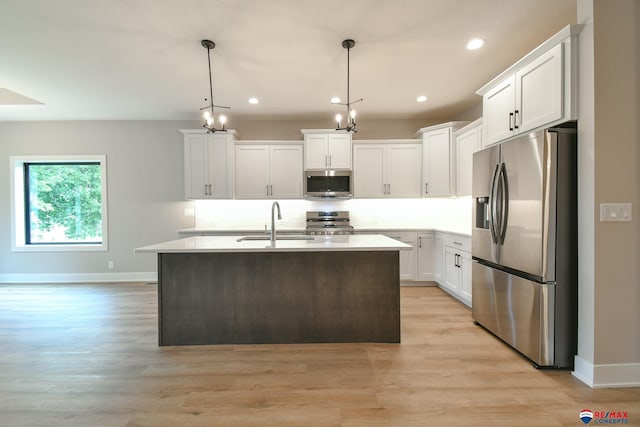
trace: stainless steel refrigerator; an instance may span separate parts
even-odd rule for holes
[[[525,134],[496,146],[475,153],[473,160],[472,297],[472,315],[476,322],[524,355],[539,367],[572,368],[577,346],[577,143],[575,123],[569,123],[565,126]]]

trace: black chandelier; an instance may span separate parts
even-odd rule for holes
[[[224,115],[220,115],[218,120],[222,128],[215,128],[215,108],[231,109],[227,106],[214,105],[213,101],[212,78],[211,66],[210,51],[215,48],[215,42],[208,40],[201,40],[201,45],[207,49],[209,75],[210,91],[210,95],[209,99],[205,98],[210,104],[199,109],[204,112],[205,124],[202,126],[207,129],[207,133],[212,133],[220,131],[224,132],[228,131],[225,128],[226,118]]]
[[[342,47],[347,49],[347,98],[345,103],[341,103],[339,99],[331,100],[332,104],[342,105],[346,106],[347,111],[346,124],[343,128],[342,125],[342,116],[338,113],[335,119],[337,124],[336,126],[336,130],[343,130],[354,133],[357,132],[356,125],[356,112],[351,107],[351,105],[364,100],[361,98],[352,102],[350,100],[350,49],[355,46],[355,41],[351,39],[342,40]]]

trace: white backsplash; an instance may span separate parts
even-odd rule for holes
[[[278,200],[282,214],[282,218],[277,225],[279,229],[305,229],[306,211],[319,210],[350,210],[351,223],[356,229],[373,228],[430,228],[467,233],[471,232],[472,203],[470,197],[423,199],[357,199],[326,201],[304,200]],[[272,200],[199,200],[194,202],[195,216],[195,228],[202,229],[237,230],[262,230],[266,224],[270,228]]]

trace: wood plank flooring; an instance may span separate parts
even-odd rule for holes
[[[629,411],[629,425],[640,425],[640,388],[592,390],[565,371],[535,370],[528,362],[472,322],[469,310],[435,287],[405,287],[401,289],[402,344],[227,345],[219,346],[157,347],[157,288],[149,283],[108,284],[0,285],[0,426],[161,426],[427,426],[431,425],[476,426],[583,426],[578,416],[581,409]]]

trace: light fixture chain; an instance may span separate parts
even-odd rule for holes
[[[210,57],[210,53],[211,49],[207,47],[208,59],[209,76],[210,84],[210,104],[212,119],[215,119],[214,110],[213,98],[212,81],[211,61]]]
[[[348,46],[347,51],[347,120],[349,120],[349,116],[351,111],[350,102],[350,49]]]

